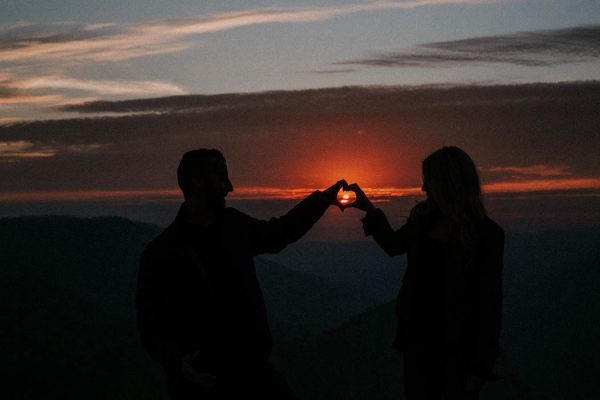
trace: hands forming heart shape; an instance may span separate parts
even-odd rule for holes
[[[343,179],[342,179],[321,193],[321,197],[330,205],[337,205],[342,211],[346,208],[352,207],[368,212],[374,208],[371,202],[357,183],[349,184]]]
[[[375,208],[364,192],[356,182],[351,184],[346,184],[341,187],[337,194],[338,206],[343,210],[348,207],[352,207],[364,211],[369,212],[375,209]]]

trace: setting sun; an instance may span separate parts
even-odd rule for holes
[[[356,199],[356,194],[352,191],[344,191],[343,189],[339,191],[337,195],[337,199],[340,204],[345,205],[352,204]]]

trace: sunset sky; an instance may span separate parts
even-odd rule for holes
[[[0,4],[0,217],[18,213],[39,212],[39,202],[100,201],[108,202],[179,201],[174,171],[183,151],[198,147],[215,147],[224,151],[236,191],[231,195],[235,201],[297,199],[317,188],[323,188],[342,178],[359,182],[379,202],[419,195],[421,159],[443,145],[458,145],[471,154],[478,166],[488,194],[570,194],[599,202],[600,182],[600,2],[572,0],[275,1],[74,1],[5,1]]]

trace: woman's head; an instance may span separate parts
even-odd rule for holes
[[[474,163],[467,153],[457,147],[444,147],[431,154],[422,163],[423,181],[423,190],[427,192],[429,200],[433,202],[444,216],[459,227],[462,235],[464,230],[470,231],[474,223],[486,215],[482,201],[479,177]]]

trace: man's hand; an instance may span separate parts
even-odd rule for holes
[[[356,194],[356,201],[348,205],[348,207],[354,207],[359,209],[363,211],[369,212],[375,210],[375,208],[364,192],[357,183],[354,183],[348,186],[344,189],[352,191]]]
[[[325,190],[321,192],[321,199],[329,205],[337,205],[342,211],[344,208],[344,206],[340,204],[337,199],[337,193],[343,188],[345,189],[347,186],[347,182],[342,179],[331,186]]]
[[[182,359],[182,366],[181,371],[183,376],[191,382],[202,387],[207,388],[211,388],[215,387],[216,383],[216,376],[212,374],[198,371],[193,366],[193,362],[196,357],[200,356],[200,352],[196,352],[185,356]]]

